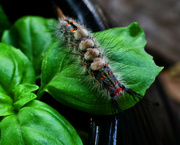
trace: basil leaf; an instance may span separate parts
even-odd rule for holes
[[[90,89],[88,83],[84,83],[84,81],[88,76],[80,75],[79,71],[80,69],[77,64],[77,62],[72,59],[79,56],[65,53],[62,51],[70,49],[63,45],[60,49],[55,42],[48,50],[43,61],[42,66],[42,78],[41,85],[40,89],[38,93],[39,98],[45,91],[52,95],[56,99],[60,102],[68,106],[84,111],[95,114],[112,114],[111,100],[107,98],[102,98],[99,93],[93,90],[93,84]],[[156,66],[151,56],[144,51],[144,47],[146,44],[146,42],[143,31],[137,23],[132,23],[130,26],[122,28],[116,28],[96,33],[94,37],[98,40],[103,40],[102,48],[107,48],[107,57],[112,60],[111,66],[116,70],[115,74],[122,76],[122,80],[119,81],[124,81],[126,86],[132,89],[138,93],[144,94],[145,92],[153,82],[158,74],[163,68]],[[123,110],[129,109],[137,103],[132,97],[125,93],[117,99],[120,109]]]
[[[51,33],[49,33],[50,30],[48,26],[51,20],[48,20],[44,18],[35,16],[26,16],[22,18],[21,18],[15,22],[15,23],[10,29],[5,31],[2,37],[2,41],[15,47],[21,49],[21,50],[29,59],[33,64],[33,66],[35,70],[36,78],[38,78],[40,77],[41,69],[41,64],[44,54],[44,53],[51,43]]]
[[[4,30],[8,29],[11,25],[5,13],[4,14],[4,9],[3,11],[1,4],[0,7],[0,39],[2,35]]]
[[[143,31],[140,27],[138,23],[135,22],[133,23],[127,27],[110,29],[102,32],[98,32],[96,35],[98,36],[96,40],[101,40],[105,39],[110,41],[111,40],[112,40],[110,44],[108,41],[104,41],[102,47],[106,48],[107,48],[106,53],[106,55],[110,61],[111,66],[116,69],[115,70],[116,74],[118,74],[123,78],[120,81],[124,82],[128,88],[130,88],[138,93],[144,95],[146,91],[154,81],[156,77],[163,68],[156,65],[153,60],[153,57],[147,53],[144,49],[144,47],[146,44],[145,35]],[[118,101],[121,106],[121,108],[126,109],[132,107],[136,102],[132,97],[127,94],[120,97],[119,96]],[[106,47],[108,46],[110,49]]]
[[[13,91],[14,97],[14,101],[18,101],[19,100],[19,96],[23,95],[24,94],[31,93],[35,91],[39,88],[37,85],[31,84],[21,84],[17,86]]]
[[[31,63],[25,55],[19,50],[9,45],[2,43],[0,43],[0,92],[1,92],[11,97],[12,97],[12,90],[18,86],[20,84],[28,83],[32,84],[35,83],[35,76],[33,68]]]
[[[34,100],[37,96],[33,93],[32,92],[37,90],[39,87],[37,85],[27,84],[20,84],[20,85],[16,87],[13,91],[14,95],[14,102],[13,107],[14,105],[15,110],[18,110],[26,104],[32,100]]]
[[[0,92],[0,116],[5,116],[14,114],[13,102],[12,98]]]
[[[1,134],[0,143],[2,145],[13,145],[11,144],[26,145],[33,144],[40,145],[44,144],[53,145],[82,145],[82,142],[75,130],[68,121],[55,110],[49,106],[37,100],[34,100],[25,105],[23,108],[21,108],[17,114],[5,117],[4,117],[0,123]]]

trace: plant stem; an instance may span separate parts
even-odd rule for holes
[[[37,94],[37,98],[39,101],[44,93],[44,87],[41,86],[38,91]]]

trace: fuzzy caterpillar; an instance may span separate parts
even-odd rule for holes
[[[137,93],[134,91],[128,88],[124,85],[121,82],[119,78],[117,78],[108,64],[105,58],[102,53],[98,47],[97,43],[92,36],[87,30],[87,29],[70,18],[65,18],[64,16],[59,19],[58,30],[63,38],[63,41],[70,47],[69,54],[74,54],[79,55],[79,57],[81,64],[85,67],[86,71],[92,80],[96,82],[99,86],[107,95],[112,101],[112,106],[114,111],[118,110],[119,113],[120,109],[119,111],[119,105],[117,101],[118,96],[119,97],[125,92],[132,96],[136,102],[136,98],[137,96],[140,100],[142,97],[142,95]]]

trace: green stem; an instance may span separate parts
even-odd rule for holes
[[[37,93],[37,99],[40,100],[45,91],[45,89],[41,86]]]

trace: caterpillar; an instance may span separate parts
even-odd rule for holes
[[[96,41],[84,26],[78,23],[74,20],[71,18],[66,17],[61,13],[57,29],[58,33],[60,33],[61,37],[63,37],[63,42],[67,44],[70,49],[68,51],[69,54],[74,54],[78,56],[80,61],[79,61],[85,69],[85,70],[90,77],[92,81],[97,83],[100,89],[104,91],[109,98],[111,99],[112,105],[113,110],[116,111],[120,112],[119,107],[117,100],[123,93],[126,93],[132,96],[135,101],[137,96],[139,100],[143,97],[142,95],[137,93],[123,84],[121,83],[121,79],[117,78],[115,73],[113,72],[111,68],[107,62],[106,58],[103,54]]]

